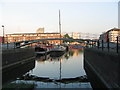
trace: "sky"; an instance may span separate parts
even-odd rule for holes
[[[45,28],[45,32],[59,32],[59,11],[60,9],[61,17],[61,22],[62,28],[61,26],[62,32],[73,32],[92,33],[101,33],[105,31],[109,30],[115,27],[117,28],[118,26],[118,0],[1,0],[0,5],[0,26],[4,25],[5,34],[20,33],[35,33],[38,28],[43,27]],[[2,33],[3,28],[1,26],[0,30],[0,35],[2,35],[3,31]]]

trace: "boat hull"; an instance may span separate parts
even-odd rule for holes
[[[51,57],[58,57],[62,56],[65,52],[66,51],[61,51],[55,50],[57,51],[51,51],[50,54]]]
[[[36,55],[46,55],[50,54],[50,51],[44,52],[46,51],[40,51],[42,52],[38,51],[40,52],[35,52]]]

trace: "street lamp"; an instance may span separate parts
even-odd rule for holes
[[[3,29],[3,38],[2,43],[4,43],[4,25],[2,25]]]

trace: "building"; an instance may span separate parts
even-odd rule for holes
[[[38,29],[37,29],[36,33],[44,33],[44,28],[40,28]]]
[[[80,33],[72,33],[73,40],[74,39],[80,39]]]
[[[110,43],[111,42],[116,43],[117,41],[117,36],[120,43],[120,29],[116,28],[112,28],[114,29],[108,30],[108,31],[101,34],[99,40],[103,40],[104,42],[108,42],[108,38]]]
[[[1,35],[0,37],[0,43],[2,43],[2,41],[3,37]]]
[[[108,38],[107,40],[107,36],[106,32],[104,32],[100,35],[99,39],[100,41],[103,40],[103,42],[107,42]]]
[[[63,35],[67,34],[71,37],[73,37],[73,39],[87,39],[98,40],[99,39],[99,35],[101,34],[95,33],[81,33],[83,32],[79,33],[70,32],[68,33],[64,32]]]
[[[99,39],[99,34],[97,33],[81,33],[80,38],[85,39],[90,39],[94,40]]]
[[[17,33],[15,34],[6,34],[5,37],[5,43],[9,42],[7,43],[9,43],[21,41],[33,40],[42,39],[56,38],[60,38],[60,33]],[[60,40],[49,40],[49,42],[48,40],[49,44],[60,44]],[[62,35],[62,37],[63,37],[63,36]]]
[[[80,33],[68,32],[70,33],[63,32],[62,35],[68,34],[68,35],[74,39],[80,39]]]

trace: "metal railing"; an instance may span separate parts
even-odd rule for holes
[[[18,49],[18,46],[16,42],[10,43],[6,42],[8,43],[1,43],[0,46],[3,50],[10,49]],[[28,48],[33,46],[31,45],[27,46],[23,46],[22,48]]]
[[[120,51],[120,44],[119,39],[120,38],[116,37],[116,42],[114,43],[110,42],[109,38],[108,37],[107,42],[104,42],[104,40],[98,40],[97,43],[96,47],[99,49],[102,49],[102,51],[106,51],[107,50],[109,52],[113,51],[117,53],[119,53]]]
[[[6,42],[8,43],[2,43],[1,45],[2,49],[15,49],[16,47],[15,43],[10,43]]]

